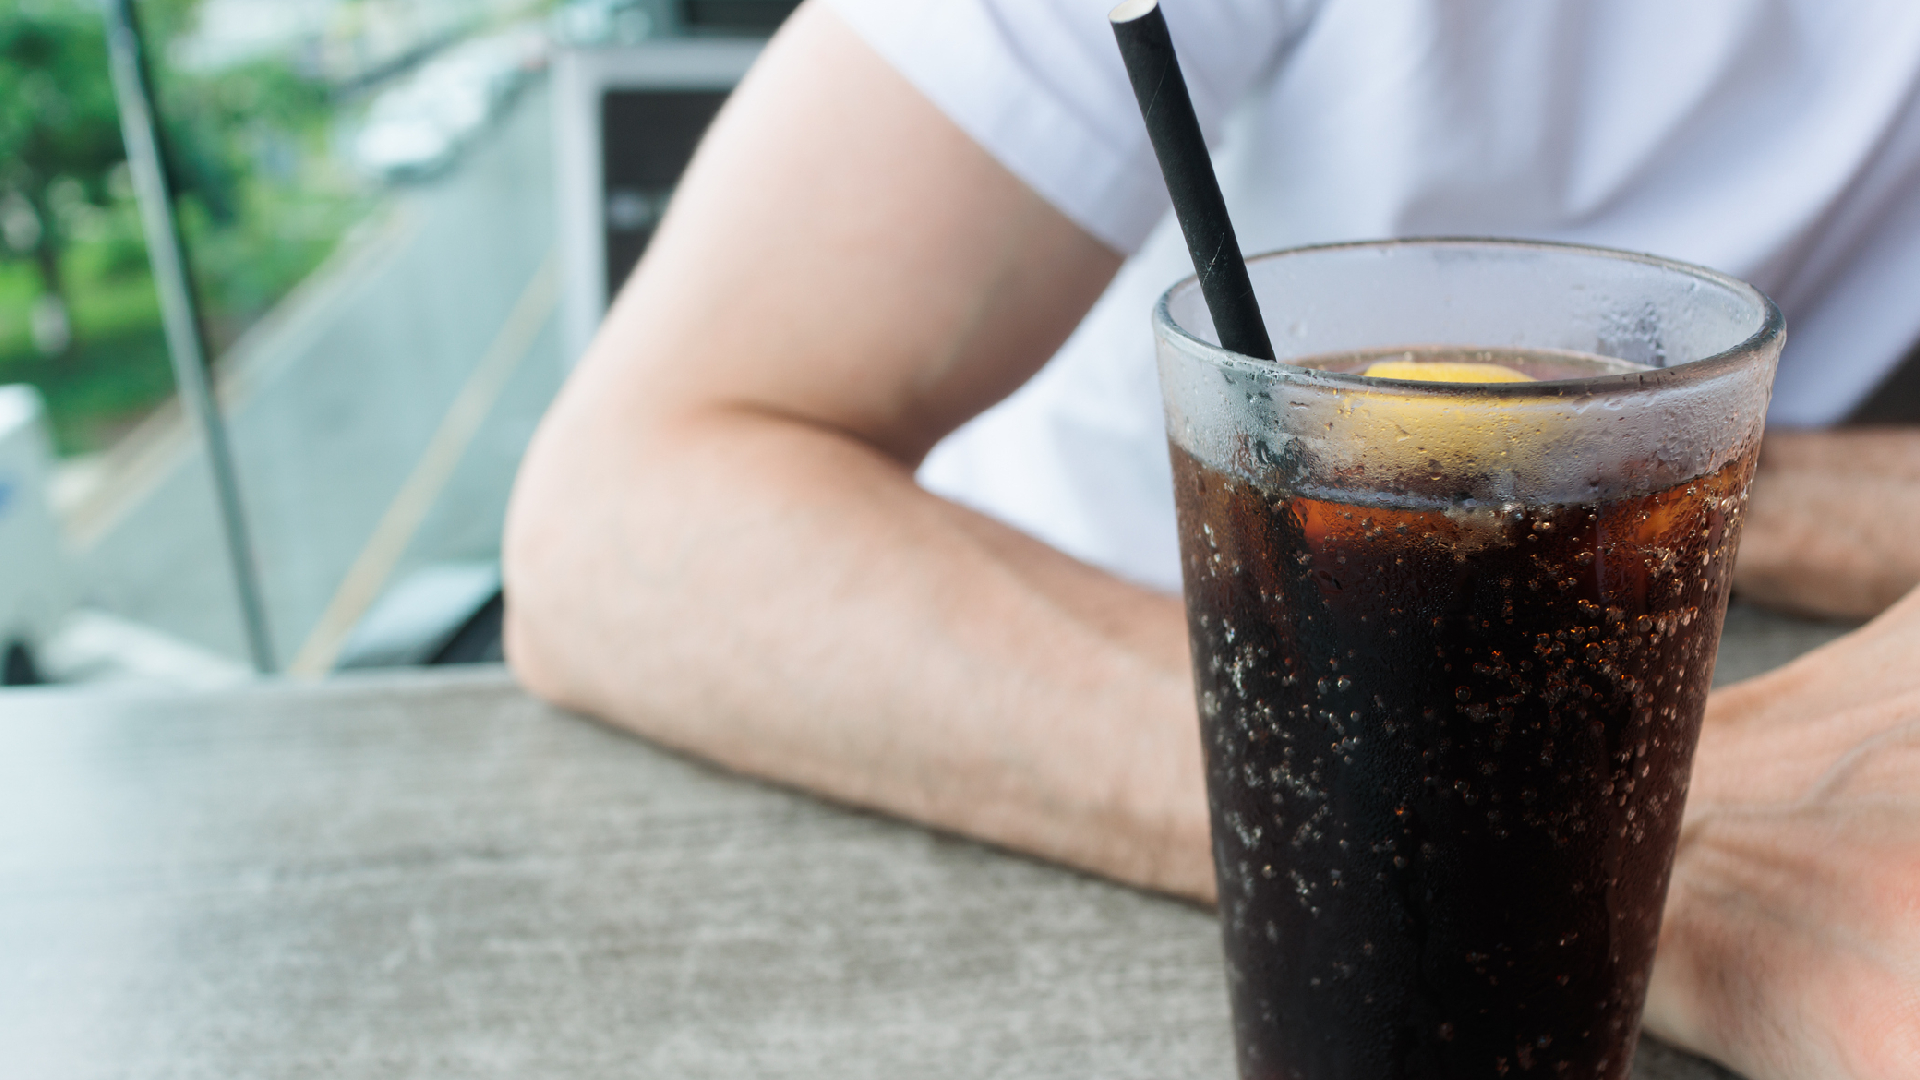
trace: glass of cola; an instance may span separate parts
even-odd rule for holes
[[[1154,312],[1240,1072],[1246,1080],[1535,1076],[1619,1080],[1628,1076],[1746,501],[1785,325],[1777,308],[1754,288],[1710,270],[1623,252],[1541,243],[1441,239],[1316,247],[1262,256],[1249,266],[1280,360],[1275,364],[1220,350],[1196,283],[1175,285]]]

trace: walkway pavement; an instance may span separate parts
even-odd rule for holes
[[[546,92],[536,86],[441,179],[400,193],[371,230],[236,350],[226,363],[223,386],[279,662],[323,671],[342,638],[386,586],[427,562],[497,558],[501,522],[514,468],[563,373],[554,309],[552,160]],[[138,461],[123,466],[110,497],[98,501],[79,524],[81,575],[89,605],[235,659],[246,655],[203,458],[186,432],[159,427]]]

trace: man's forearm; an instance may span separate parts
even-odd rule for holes
[[[1817,617],[1864,619],[1881,612],[1920,582],[1920,429],[1887,428],[1808,432],[1782,432],[1768,436],[1754,483],[1734,583],[1741,596],[1772,607]]]
[[[1211,895],[1202,776],[1180,602],[1120,583],[1011,530],[920,491],[903,467],[843,436],[757,415],[715,415],[659,433],[631,456],[565,475],[532,475],[523,483],[508,555],[511,660],[535,691],[734,768],[1142,884],[1189,895]],[[561,416],[553,439],[592,438]],[[532,469],[589,455],[535,453]]]

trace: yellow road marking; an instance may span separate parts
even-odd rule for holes
[[[556,258],[550,252],[512,309],[498,336],[448,409],[426,449],[337,588],[328,605],[286,671],[291,677],[316,678],[330,671],[349,634],[377,598],[492,407],[554,311],[559,296]]]
[[[317,320],[337,309],[342,297],[359,288],[420,232],[420,216],[410,204],[400,203],[378,212],[363,229],[354,231],[319,269],[298,285],[221,357],[213,369],[218,399],[230,429],[260,387],[280,374],[327,326]],[[159,488],[200,445],[196,434],[186,425],[177,395],[172,395],[101,457],[102,477],[70,505],[60,508],[76,552],[89,552]]]

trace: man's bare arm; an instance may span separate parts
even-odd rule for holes
[[[533,691],[742,770],[1034,852],[1143,885],[1200,896],[1212,893],[1200,759],[1179,601],[1126,585],[915,487],[910,470],[937,439],[1026,379],[1060,344],[1114,273],[1120,260],[1005,171],[823,9],[802,8],[729,104],[694,162],[648,255],[537,435],[515,492],[506,539],[509,659]]]
[[[1880,612],[1920,583],[1920,427],[1887,427],[1814,431],[1784,431],[1768,435],[1753,489],[1735,576],[1735,587],[1744,597],[1772,607],[1818,617],[1864,620]]]

